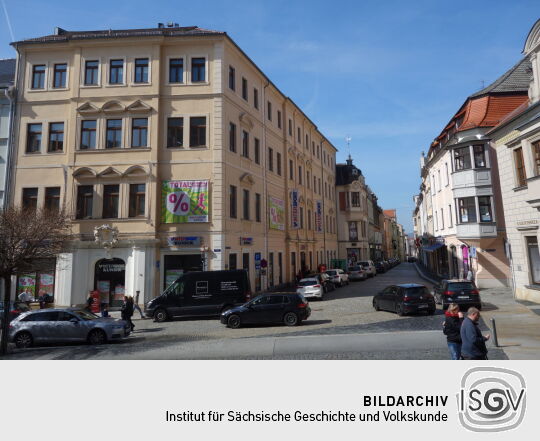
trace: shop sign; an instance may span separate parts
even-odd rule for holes
[[[471,247],[470,250],[469,257],[474,258],[478,257],[477,256],[477,251],[476,247]]]
[[[99,270],[106,273],[109,272],[120,272],[125,271],[125,264],[121,263],[99,263],[98,266]]]
[[[167,224],[170,223],[191,223],[208,222],[208,181],[163,181],[162,186],[162,222]]]
[[[259,252],[255,253],[254,252],[255,268],[257,270],[259,270],[261,267],[261,253]]]
[[[172,236],[167,238],[168,246],[176,247],[177,246],[194,246],[199,247],[201,243],[201,237],[193,236],[194,237],[176,236]]]
[[[214,251],[212,252],[217,253],[222,251],[222,250],[217,248],[212,250]]]
[[[323,212],[322,205],[322,201],[316,201],[315,220],[315,228],[316,232],[321,232],[323,231],[322,218],[322,210]]]
[[[277,230],[285,230],[285,204],[283,200],[269,196],[268,200],[269,218],[269,228]]]
[[[252,245],[253,243],[253,238],[251,237],[240,237],[240,245]]]
[[[291,228],[294,229],[299,229],[300,227],[299,216],[299,194],[298,190],[292,190],[291,193]]]

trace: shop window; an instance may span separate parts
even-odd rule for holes
[[[132,121],[132,134],[131,147],[136,148],[147,147],[148,127],[148,118],[134,118]]]
[[[167,147],[171,148],[178,147],[183,147],[183,118],[179,117],[173,118],[168,118],[167,125]]]
[[[536,236],[529,236],[531,237],[526,237],[526,241],[529,263],[530,268],[531,282],[536,285],[540,285],[540,257],[538,244],[538,240]]]
[[[77,198],[76,219],[88,219],[92,218],[93,204],[93,185],[81,185],[77,187]]]
[[[129,207],[129,218],[138,217],[144,217],[145,213],[145,184],[130,184]]]
[[[230,253],[229,256],[229,270],[236,270],[237,268],[237,255],[234,253]]]
[[[45,209],[47,210],[59,212],[60,208],[60,187],[49,187],[45,189]]]
[[[32,124],[28,124],[27,129],[27,134],[26,153],[39,153],[41,149],[42,129],[42,123],[34,123]]]
[[[103,202],[103,218],[118,218],[119,196],[119,185],[104,185]]]
[[[37,262],[36,266],[41,269],[36,271],[20,274],[17,278],[17,296],[23,292],[27,292],[36,301],[44,300],[47,303],[54,303],[55,270],[56,264],[56,259],[47,259]]]
[[[249,252],[247,253],[243,253],[242,256],[242,268],[248,272],[249,275],[250,264],[249,266],[249,262],[250,254]]]
[[[94,289],[99,292],[101,308],[107,307],[118,307],[123,304],[125,293],[125,261],[118,258],[102,259],[96,262],[94,270]]]
[[[523,187],[527,185],[527,178],[525,168],[523,153],[523,149],[521,147],[514,150],[514,163],[516,176],[517,186],[519,187]]]
[[[190,117],[190,147],[202,147],[206,146],[206,117]]]
[[[483,145],[474,145],[473,148],[474,160],[475,168],[483,168],[487,167],[486,162],[485,146]]]
[[[458,199],[458,203],[459,223],[476,223],[477,221],[475,202],[475,197],[469,197],[467,198],[462,198]]]
[[[487,196],[483,196],[478,198],[479,209],[480,217],[480,221],[483,222],[491,222],[493,221],[491,204],[491,197]]]
[[[174,283],[184,272],[195,271],[202,271],[203,267],[202,264],[201,253],[195,254],[173,254],[164,256],[164,277],[163,281],[164,285],[163,288],[165,289]],[[183,283],[177,283],[175,289],[177,295],[183,295]]]
[[[470,151],[469,146],[460,148],[454,150],[454,163],[456,171],[470,169],[471,167],[471,162]]]
[[[24,188],[23,190],[22,201],[22,206],[24,209],[31,210],[36,210],[37,208],[38,192],[38,188]]]

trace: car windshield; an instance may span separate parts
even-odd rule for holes
[[[72,313],[82,320],[94,320],[100,317],[96,316],[98,315],[82,310],[78,310],[76,311],[72,311]]]
[[[405,291],[405,295],[409,297],[414,297],[425,296],[429,295],[429,291],[424,287],[410,287],[412,288],[407,288]]]
[[[331,276],[333,276],[337,275],[337,271],[333,270],[328,270],[330,271],[326,271],[327,274]]]
[[[361,269],[360,267],[356,266],[355,267],[351,267],[350,266],[349,271],[360,271]]]
[[[306,280],[300,280],[298,283],[299,286],[310,286],[318,284],[318,281],[316,280],[310,280],[304,279]]]
[[[451,282],[453,283],[448,283],[448,290],[451,291],[466,290],[470,290],[475,289],[474,284],[471,282]]]

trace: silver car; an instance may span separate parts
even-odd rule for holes
[[[131,330],[127,322],[123,320],[111,318],[103,318],[81,309],[44,309],[22,313],[10,323],[10,341],[20,348],[30,347],[34,344],[43,343],[78,342],[87,342],[94,345],[106,343],[108,341],[124,339],[130,334]]]
[[[341,269],[330,269],[326,271],[326,274],[329,275],[331,280],[334,284],[336,286],[342,287],[344,285],[348,285],[349,283],[349,277],[347,273],[346,273]]]
[[[324,289],[321,283],[318,278],[312,277],[314,278],[305,278],[300,280],[297,285],[296,293],[302,295],[306,298],[318,298],[322,300],[324,295]]]
[[[358,280],[365,280],[367,277],[366,273],[362,267],[360,266],[352,266],[348,268],[348,272],[349,280],[353,281]]]

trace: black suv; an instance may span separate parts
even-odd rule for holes
[[[450,303],[456,303],[463,309],[470,307],[475,307],[481,310],[481,300],[479,292],[473,281],[453,279],[451,280],[444,280],[439,284],[434,287],[434,293],[436,302],[442,305],[442,309],[447,309]]]
[[[245,324],[282,323],[288,326],[295,326],[299,324],[310,316],[311,310],[307,301],[304,296],[294,293],[273,293],[271,294],[262,294],[256,297],[252,300],[240,306],[227,310],[221,314],[221,323],[235,329]]]
[[[373,298],[373,306],[376,311],[383,310],[395,312],[400,316],[410,313],[421,312],[426,312],[431,315],[435,313],[436,307],[434,297],[424,285],[414,284],[401,284],[389,286],[377,294]]]

